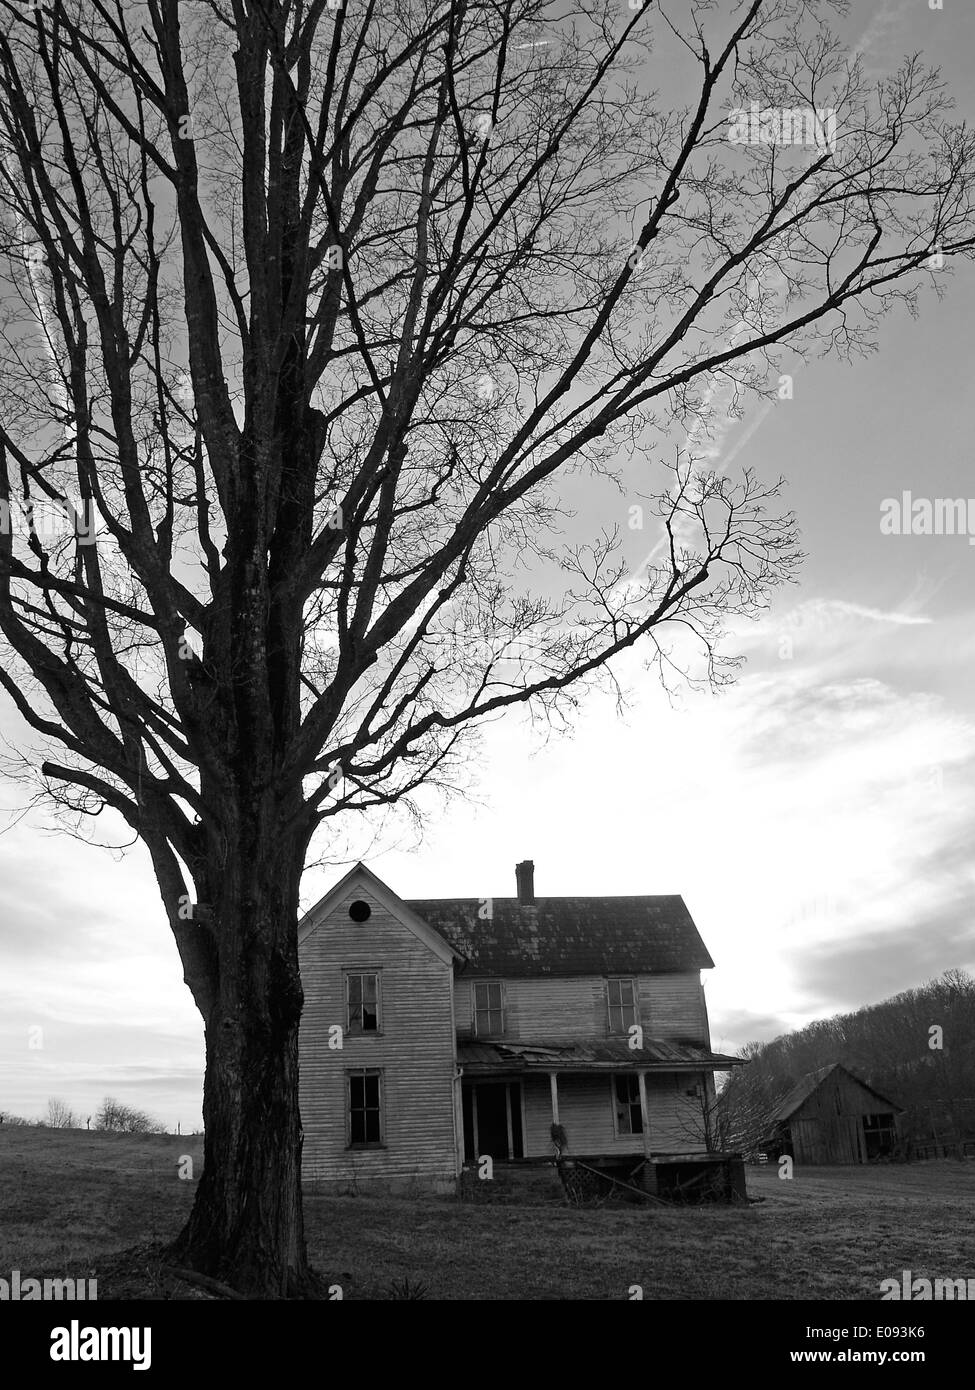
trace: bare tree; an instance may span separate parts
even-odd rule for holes
[[[752,1082],[743,1068],[736,1070],[719,1091],[713,1085],[697,1084],[693,1097],[677,1113],[679,1133],[694,1147],[710,1152],[739,1153],[751,1157],[773,1134],[777,1107],[789,1088],[772,1089]]]
[[[662,675],[722,682],[733,670],[715,644],[729,615],[755,613],[799,561],[791,517],[777,513],[777,485],[701,468],[692,448],[673,452],[666,435],[695,419],[706,432],[715,390],[772,395],[777,350],[866,350],[878,315],[945,273],[928,267],[972,253],[972,135],[951,123],[938,80],[915,59],[874,89],[827,30],[828,0],[622,6],[618,0],[423,0],[331,6],[323,0],[52,0],[33,9],[0,0],[0,262],[4,283],[0,392],[0,625],[9,645],[0,683],[41,742],[22,762],[74,827],[113,812],[146,844],[206,1038],[205,1171],[176,1253],[184,1264],[257,1294],[312,1288],[301,1219],[297,1044],[302,998],[296,942],[300,877],[316,833],[335,818],[409,801],[420,785],[454,786],[478,723],[522,702],[558,722],[619,654],[639,646]],[[559,537],[569,473],[644,499],[659,528],[649,559],[631,574],[616,526],[574,544]],[[826,111],[811,146],[742,135],[735,124],[751,106]],[[688,100],[679,110],[654,96],[658,56],[686,68]]]
[[[149,1134],[161,1132],[162,1128],[149,1114],[110,1097],[106,1097],[96,1117],[95,1126],[97,1130],[136,1134]]]
[[[57,1098],[49,1098],[44,1122],[47,1127],[56,1129],[67,1128],[73,1128],[77,1125],[74,1113],[65,1102]]]

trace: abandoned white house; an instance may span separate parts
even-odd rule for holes
[[[371,871],[359,863],[304,917],[299,929],[299,955],[305,999],[299,1047],[305,1178],[330,1187],[419,1185],[454,1192],[463,1165],[487,1155],[496,1163],[553,1158],[553,1124],[571,1154],[602,1159],[705,1153],[702,1106],[714,1093],[713,1074],[739,1062],[711,1051],[701,971],[714,966],[681,896],[534,898],[532,862],[518,864],[516,898],[403,901]]]

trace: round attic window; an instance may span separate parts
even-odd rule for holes
[[[362,923],[369,919],[371,915],[371,908],[369,904],[362,900],[354,900],[349,908],[349,915],[352,920],[357,923]]]

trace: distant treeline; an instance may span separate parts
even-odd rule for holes
[[[33,1126],[59,1129],[82,1128],[104,1131],[138,1134],[161,1134],[167,1132],[165,1127],[146,1112],[125,1104],[112,1097],[106,1097],[96,1114],[85,1116],[77,1113],[60,1098],[49,1099],[45,1117],[36,1121],[0,1111],[0,1123],[15,1126]]]
[[[903,1140],[912,1147],[942,1146],[949,1149],[975,1136],[975,976],[954,968],[935,980],[869,1007],[816,1022],[766,1043],[750,1043],[740,1053],[750,1064],[734,1071],[722,1093],[722,1106],[744,1114],[767,1113],[808,1073],[838,1061],[905,1110],[900,1122]]]

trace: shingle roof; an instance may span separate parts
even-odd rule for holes
[[[458,1061],[467,1071],[506,1069],[510,1071],[576,1069],[618,1069],[636,1067],[671,1069],[675,1066],[700,1067],[742,1065],[741,1059],[715,1053],[703,1047],[645,1038],[643,1048],[632,1049],[627,1039],[591,1039],[551,1042],[458,1042]]]
[[[843,1071],[855,1082],[870,1092],[894,1111],[901,1111],[900,1107],[877,1091],[861,1078],[840,1063],[835,1062],[806,1074],[784,1098],[774,1112],[773,1122],[777,1124],[785,1121],[798,1111],[805,1102],[830,1074],[837,1070]]]
[[[467,959],[457,970],[468,975],[517,977],[684,971],[713,968],[713,962],[680,895],[605,897],[539,897],[533,907],[521,906],[516,898],[410,900],[406,904]],[[489,903],[492,916],[481,917]]]

